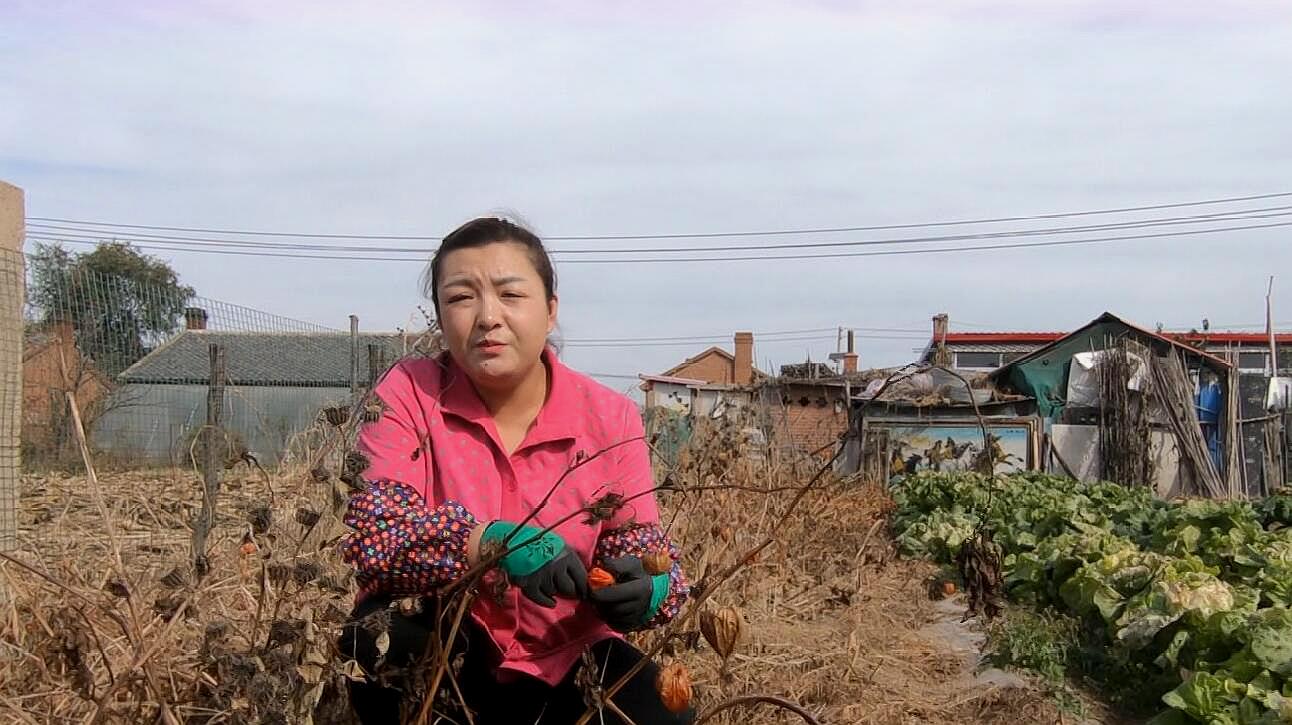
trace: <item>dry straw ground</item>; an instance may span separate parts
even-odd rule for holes
[[[331,646],[352,597],[352,583],[336,555],[337,460],[328,481],[307,465],[264,474],[241,465],[227,472],[210,545],[209,572],[199,579],[189,565],[190,525],[201,503],[200,477],[192,470],[101,471],[96,488],[82,471],[28,475],[22,490],[20,550],[0,563],[0,577],[11,598],[0,607],[0,716],[5,722],[350,723],[343,690],[348,668]],[[817,460],[783,460],[771,451],[745,448],[735,428],[698,431],[675,465],[658,471],[668,490],[659,493],[692,580],[729,567],[768,536],[776,540],[713,591],[704,606],[738,606],[746,619],[745,636],[725,665],[695,632],[694,620],[675,632],[660,658],[684,662],[694,680],[695,704],[702,712],[743,695],[767,695],[791,700],[821,723],[1050,723],[1062,720],[1046,696],[1029,688],[992,689],[971,683],[961,654],[949,651],[921,631],[941,617],[927,593],[928,565],[896,558],[887,531],[888,498],[875,486],[825,475],[791,512],[790,504],[819,469]],[[708,719],[713,724],[803,723],[804,718],[768,704],[736,705]],[[638,638],[643,648],[658,644],[659,633]]]

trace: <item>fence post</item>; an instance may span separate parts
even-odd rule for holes
[[[22,384],[24,271],[22,247],[25,226],[24,195],[22,189],[0,181],[0,551],[16,547],[17,529],[17,507],[20,467],[22,400],[23,388]],[[0,586],[0,601],[6,600],[6,594]]]
[[[357,404],[358,400],[359,379],[358,372],[358,336],[359,320],[357,315],[350,314],[349,318],[350,324],[350,403],[352,407]]]
[[[210,363],[210,378],[208,390],[206,424],[202,433],[204,445],[202,466],[203,474],[203,504],[194,527],[192,554],[195,567],[200,576],[206,571],[206,540],[213,523],[215,509],[219,493],[221,469],[224,463],[219,454],[223,447],[218,445],[223,434],[220,428],[223,408],[225,373],[225,349],[220,345],[212,343],[209,347]]]

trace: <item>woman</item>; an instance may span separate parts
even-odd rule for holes
[[[429,614],[404,616],[392,603],[397,598],[427,595],[474,570],[493,552],[511,549],[497,564],[509,585],[497,596],[477,597],[461,640],[455,644],[456,684],[477,723],[573,723],[586,708],[583,690],[576,682],[585,650],[596,664],[595,680],[610,685],[644,658],[619,633],[663,625],[676,615],[689,592],[673,546],[660,526],[647,448],[637,408],[628,399],[563,366],[546,340],[558,322],[555,274],[542,242],[532,232],[503,219],[479,218],[445,236],[429,267],[425,285],[441,326],[448,351],[435,359],[407,360],[393,367],[374,390],[385,408],[378,420],[364,424],[357,445],[370,463],[363,475],[366,488],[352,498],[345,522],[354,529],[344,544],[344,559],[357,570],[358,604],[340,642],[342,655],[359,661],[369,679],[351,684],[351,702],[364,725],[398,722],[402,692],[375,672],[409,665],[425,651],[433,625]],[[612,700],[637,725],[691,722],[692,713],[674,714],[664,708],[653,684],[659,669],[650,662]],[[597,516],[573,513],[611,493],[628,501]],[[613,585],[590,590],[586,572],[595,565],[615,575]],[[669,555],[670,571],[649,575],[642,560],[661,551]],[[604,723],[622,722],[606,708]],[[542,501],[571,467],[545,506]]]

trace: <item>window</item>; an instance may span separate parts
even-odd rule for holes
[[[1260,352],[1239,352],[1239,366],[1240,370],[1247,371],[1264,372],[1267,368],[1268,354],[1262,351]]]
[[[957,352],[955,355],[955,367],[962,369],[995,369],[1001,366],[1001,354],[997,352]]]

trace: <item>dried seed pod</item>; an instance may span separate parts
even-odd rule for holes
[[[700,626],[701,632],[705,639],[718,655],[725,660],[729,658],[742,637],[744,628],[743,617],[739,610],[734,607],[721,607],[715,611],[706,609],[700,614]]]
[[[104,586],[104,590],[108,592],[114,596],[123,599],[130,597],[130,590],[125,581],[118,578],[112,578],[107,581]]]
[[[349,408],[341,406],[329,407],[324,409],[324,414],[327,421],[335,427],[339,427],[345,424],[349,417]]]
[[[331,479],[331,474],[323,465],[312,469],[309,473],[315,482],[322,483],[326,482]]]
[[[267,648],[271,649],[296,642],[302,634],[304,627],[304,622],[292,619],[278,619],[271,622],[267,644]]]
[[[161,578],[162,585],[170,589],[175,589],[183,586],[186,578],[184,572],[181,568],[177,567],[171,570]]]
[[[295,521],[302,526],[309,528],[317,524],[320,518],[320,513],[311,509],[304,507],[299,507],[295,513]]]
[[[271,562],[267,568],[267,575],[270,582],[277,586],[281,586],[294,578],[294,568],[292,565],[280,562]]]
[[[153,605],[153,612],[169,623],[178,613],[181,603],[178,599],[168,596],[157,597]],[[188,612],[192,612],[191,605]]]
[[[668,551],[657,551],[648,554],[642,559],[645,571],[652,576],[668,573],[672,568],[674,562]]]
[[[221,641],[227,636],[231,624],[226,620],[216,620],[207,623],[204,630],[204,644],[209,646],[210,644]]]
[[[359,475],[369,467],[370,463],[369,459],[362,453],[355,451],[350,451],[345,454],[343,461],[343,467],[345,471],[355,475]]]
[[[271,509],[267,506],[262,505],[255,508],[248,512],[248,520],[255,534],[263,534],[268,531],[272,523],[273,514]]]
[[[384,412],[384,404],[379,400],[368,403],[364,408],[362,418],[364,422],[374,422],[379,421]]]
[[[660,671],[656,681],[656,688],[663,704],[671,713],[682,713],[689,708],[692,695],[691,679],[689,673],[683,664],[678,661],[674,661]]]
[[[316,562],[303,560],[298,560],[293,567],[292,577],[297,585],[303,587],[316,580],[322,575],[323,569],[322,565]]]

